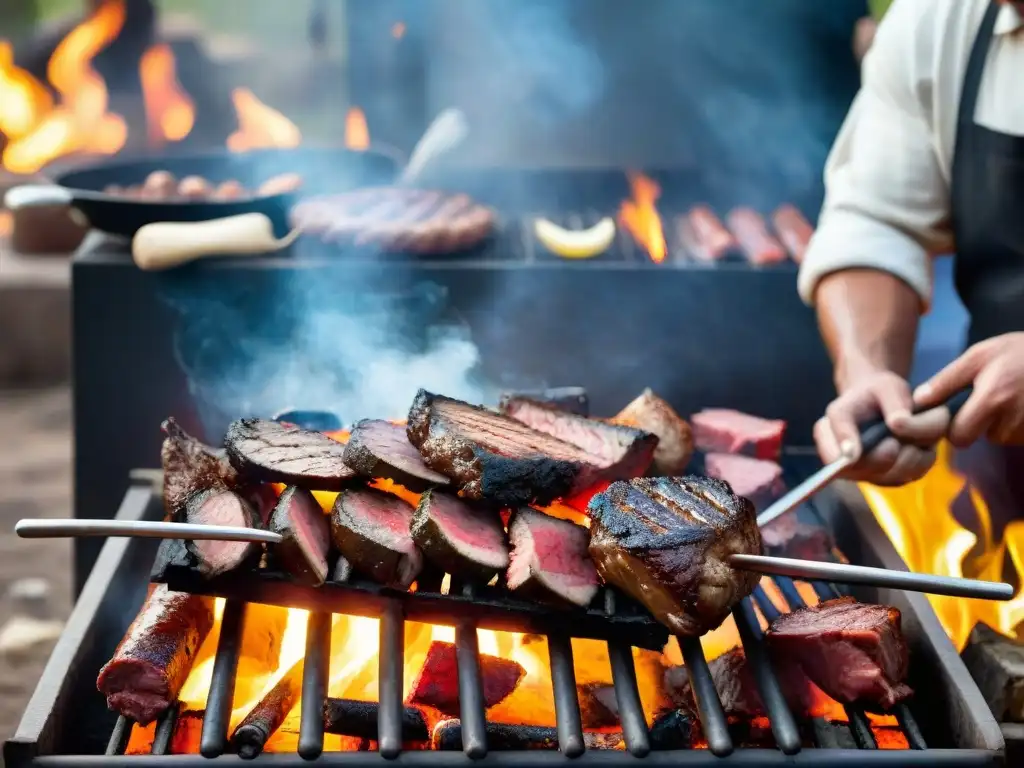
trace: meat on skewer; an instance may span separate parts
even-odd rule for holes
[[[792,258],[797,264],[801,264],[814,232],[813,227],[796,207],[790,204],[783,204],[772,215],[773,227]]]
[[[259,523],[255,510],[238,494],[228,490],[208,490],[196,494],[190,498],[186,506],[185,522],[201,525],[215,525],[242,528],[257,528]],[[210,577],[222,574],[234,569],[254,555],[258,547],[254,542],[206,540],[191,540],[185,543],[195,557],[200,571],[206,576]]]
[[[271,517],[269,529],[283,537],[281,542],[275,547],[274,557],[289,574],[302,583],[317,586],[325,582],[328,568],[327,557],[330,540],[330,529],[327,517],[310,491],[291,486],[283,491]]]
[[[750,262],[756,265],[775,264],[786,260],[787,254],[780,242],[769,232],[763,217],[753,209],[740,207],[733,210],[728,216],[729,226]]]
[[[198,492],[209,490],[233,490],[239,485],[238,474],[227,459],[226,454],[202,443],[185,432],[172,416],[163,422],[162,429],[166,435],[162,445],[161,458],[163,473],[163,495],[167,517],[172,518],[180,515],[189,499]]]

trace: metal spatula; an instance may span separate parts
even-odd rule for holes
[[[398,180],[398,185],[408,185],[414,183],[424,169],[437,158],[449,152],[464,141],[469,132],[468,123],[462,111],[457,109],[446,109],[437,116],[427,129],[412,151],[409,161]]]

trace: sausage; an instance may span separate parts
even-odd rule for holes
[[[814,231],[813,227],[796,207],[790,204],[783,204],[772,215],[773,227],[792,258],[798,264],[802,263],[807,248]]]
[[[175,194],[177,187],[177,181],[174,175],[165,170],[159,170],[151,173],[146,177],[143,186],[143,192],[145,197],[155,199],[162,199],[171,197]]]
[[[696,258],[702,261],[715,261],[723,258],[731,252],[738,249],[737,241],[713,211],[707,205],[697,205],[677,222],[678,235],[684,247]]]
[[[741,207],[733,210],[728,216],[729,226],[750,262],[757,265],[763,265],[779,263],[787,258],[787,253],[779,241],[768,232],[764,218],[753,209]]]
[[[214,625],[214,603],[212,598],[170,591],[164,584],[153,587],[142,609],[129,628],[110,661],[102,668],[97,679],[97,689],[106,696],[107,706],[141,725],[148,724],[175,701],[190,672],[197,652]]]
[[[201,199],[207,197],[211,191],[209,182],[201,176],[192,175],[184,178],[178,183],[177,192],[179,196],[191,199]]]

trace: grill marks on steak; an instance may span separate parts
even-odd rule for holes
[[[273,421],[260,419],[242,419],[231,423],[226,438],[226,447],[231,463],[244,478],[266,482],[279,482],[312,490],[339,491],[356,478],[356,473],[344,463],[345,446],[324,434]]]
[[[613,483],[607,490],[594,496],[587,508],[591,521],[589,552],[602,577],[646,606],[656,618],[677,635],[698,636],[720,625],[739,601],[753,592],[760,576],[731,568],[726,559],[733,554],[761,554],[761,540],[752,503],[732,493],[727,484],[712,478],[689,476],[678,478],[652,478]]]
[[[208,597],[170,591],[163,584],[154,586],[140,612],[128,629],[109,662],[101,670],[97,679],[97,689],[106,696],[108,707],[142,725],[148,724],[175,701],[192,667],[197,651],[212,628],[214,621],[214,600]]]
[[[654,434],[631,427],[588,418],[571,413],[547,403],[523,397],[512,397],[502,402],[502,412],[538,431],[580,448],[590,457],[590,464],[601,469],[604,480],[627,479],[642,476],[650,467],[659,439]]]
[[[340,554],[357,570],[382,584],[406,590],[413,583],[422,566],[422,554],[412,539],[410,531],[413,514],[412,506],[396,496],[372,489],[346,490],[338,495],[331,514],[331,537]]]
[[[227,459],[226,454],[202,443],[185,432],[172,416],[160,425],[166,436],[161,447],[161,460],[163,472],[163,495],[166,514],[170,518],[177,517],[182,511],[189,499],[198,492],[213,489],[235,489],[239,482],[237,473]]]
[[[665,401],[648,388],[622,410],[612,421],[617,424],[634,427],[653,434],[658,438],[650,473],[654,475],[669,476],[677,476],[683,473],[693,454],[694,444],[692,432],[689,424]]]
[[[587,529],[569,521],[552,517],[534,509],[524,507],[515,511],[510,519],[508,528],[512,549],[507,576],[509,590],[540,599],[554,599],[584,607],[588,606],[597,593],[599,585],[596,568],[587,553],[588,537]]]
[[[759,511],[781,496],[785,491],[782,467],[775,462],[751,458],[740,454],[708,453],[704,461],[706,475],[727,482],[735,493],[750,500]]]
[[[328,570],[327,557],[330,540],[330,528],[327,517],[310,491],[291,486],[283,491],[270,518],[269,529],[283,536],[282,541],[273,548],[274,556],[286,571],[302,583],[318,586],[325,582]]]
[[[442,486],[451,483],[447,477],[429,468],[416,448],[410,443],[404,426],[381,420],[364,420],[357,423],[351,433],[343,454],[345,464],[361,476],[375,478],[387,478],[413,491],[422,491],[433,486]]]
[[[239,495],[229,490],[208,490],[195,495],[187,502],[185,518],[188,523],[204,525],[216,525],[251,528],[258,527],[258,518],[250,505]],[[211,577],[225,573],[239,566],[260,548],[257,544],[249,542],[206,540],[188,540],[185,545],[196,558],[199,570],[203,575]]]
[[[781,453],[782,442],[786,426],[785,421],[765,419],[729,409],[712,408],[701,411],[691,417],[695,442],[698,449],[707,452],[740,453],[764,460],[778,461]]]
[[[509,550],[500,516],[494,510],[474,507],[453,495],[434,490],[422,494],[412,520],[411,531],[412,539],[430,562],[448,574],[469,576],[486,583],[497,573],[505,571],[509,564]]]
[[[913,693],[904,682],[909,670],[909,653],[901,631],[901,616],[899,610],[890,606],[859,603],[852,598],[844,597],[785,614],[774,621],[766,635],[775,655],[783,656],[797,664],[816,685],[835,700],[849,704],[871,705],[887,710]]]

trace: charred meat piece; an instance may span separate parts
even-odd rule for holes
[[[331,516],[331,537],[340,554],[358,571],[385,585],[406,589],[413,583],[422,566],[422,554],[413,541],[410,531],[414,509],[410,504],[391,494],[371,489],[346,490],[338,495]]]
[[[327,556],[330,540],[330,528],[327,517],[311,492],[290,485],[283,491],[271,517],[269,529],[283,536],[282,542],[274,547],[274,557],[287,572],[300,582],[316,586],[323,584],[326,579],[328,567]]]
[[[692,431],[689,424],[677,414],[669,404],[648,388],[622,410],[612,421],[617,424],[634,427],[657,436],[658,442],[654,452],[651,474],[666,476],[675,476],[681,474],[689,463],[694,447]]]
[[[750,500],[759,511],[781,496],[785,491],[785,486],[782,476],[782,468],[775,462],[752,458],[738,454],[716,453],[708,453],[705,457],[705,472],[708,476],[727,482],[736,494]]]
[[[704,452],[738,453],[765,460],[779,461],[786,424],[783,420],[771,420],[749,415],[735,410],[714,408],[702,410],[691,417],[696,447]]]
[[[418,451],[409,441],[405,427],[381,420],[363,420],[356,424],[345,447],[344,456],[345,464],[362,476],[373,478],[387,478],[413,491],[421,491],[434,486],[442,486],[451,483],[447,477],[429,468]]]
[[[196,653],[212,628],[214,621],[214,600],[208,597],[170,591],[163,584],[154,586],[140,612],[129,628],[110,661],[101,669],[97,681],[97,689],[106,696],[108,707],[142,725],[149,723],[175,701],[192,667]]]
[[[459,690],[456,646],[452,643],[433,641],[429,646],[423,666],[413,683],[408,698],[409,705],[431,707],[446,715],[459,716]],[[480,653],[479,658],[485,710],[495,706],[514,692],[525,674],[524,668],[518,662]]]
[[[901,629],[901,616],[899,610],[890,606],[859,603],[849,596],[785,614],[774,621],[766,635],[775,655],[783,656],[800,666],[808,677],[829,696],[842,703],[876,707],[887,710],[913,693],[904,682],[909,670],[909,654]]]
[[[301,429],[291,425],[263,419],[240,419],[230,425],[226,439],[227,452],[232,464],[244,478],[266,482],[279,482],[312,490],[339,491],[356,478],[356,473],[344,463],[345,446],[322,433]]]
[[[589,489],[603,478],[602,470],[591,465],[592,456],[574,446],[533,429],[505,415],[463,402],[419,390],[409,414],[407,432],[410,442],[418,448],[427,465],[454,480],[462,496],[474,500],[484,499],[506,506],[517,506],[535,501],[543,505],[573,492]]]
[[[509,564],[509,552],[504,529],[499,514],[493,509],[477,508],[453,495],[434,490],[423,493],[412,520],[411,531],[412,538],[428,560],[446,573],[467,576],[486,583],[497,573],[505,571]]]
[[[818,561],[827,560],[831,557],[834,544],[829,532],[824,526],[808,524],[800,521],[795,513],[781,516],[761,527],[762,539],[766,549],[773,554],[784,554],[791,557]]]
[[[589,415],[589,397],[586,388],[575,386],[568,386],[531,390],[525,390],[502,393],[499,403],[499,410],[504,411],[504,406],[507,401],[518,398],[523,398],[546,403],[559,409],[585,417]]]
[[[258,526],[258,519],[251,506],[239,495],[231,491],[219,490],[201,492],[191,498],[186,506],[186,521],[191,524],[212,525],[253,528]],[[239,566],[257,551],[259,545],[250,542],[202,540],[186,542],[188,549],[196,558],[199,570],[206,576],[211,577],[225,573]]]
[[[761,540],[752,503],[732,493],[728,485],[712,478],[689,476],[678,478],[652,478],[613,483],[606,491],[594,496],[587,508],[591,521],[589,552],[601,576],[645,605],[655,617],[677,635],[698,636],[719,626],[738,602],[751,593],[759,580],[759,575],[733,569],[726,560],[732,554],[761,554]]]
[[[680,241],[688,253],[698,260],[708,262],[717,261],[738,250],[739,244],[715,213],[706,205],[695,206],[688,214],[677,218],[677,233]]]
[[[788,254],[777,239],[769,233],[763,216],[755,210],[748,208],[735,208],[728,216],[729,226],[750,262],[756,265],[776,264],[786,260]]]
[[[538,431],[542,432],[579,448],[592,457],[590,463],[595,466],[601,468],[604,480],[628,479],[643,476],[651,465],[658,442],[658,437],[652,433],[631,427],[579,416],[544,402],[520,397],[509,399],[502,403],[502,412]]]
[[[170,519],[179,515],[191,497],[201,491],[215,489],[234,489],[238,484],[238,475],[227,459],[226,454],[202,443],[189,435],[179,426],[174,418],[170,417],[162,423],[162,429],[166,435],[161,451],[161,458],[163,473],[163,494],[166,513]]]
[[[539,599],[553,599],[585,607],[594,599],[599,587],[597,572],[587,553],[588,538],[587,529],[572,522],[547,515],[537,510],[524,507],[515,511],[510,519],[508,527],[512,548],[507,576],[508,588],[515,592]]]

